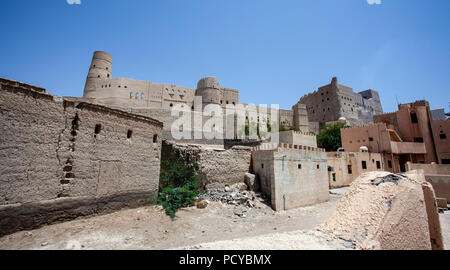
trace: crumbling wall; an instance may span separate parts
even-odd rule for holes
[[[71,219],[78,216],[105,212],[128,206],[141,205],[145,202],[156,200],[159,180],[162,123],[152,119],[123,112],[92,104],[71,102],[42,92],[38,92],[23,87],[0,84],[0,131],[2,135],[0,139],[0,235],[24,229],[30,229],[44,224]]]
[[[168,160],[172,151],[176,148],[180,150],[183,153],[190,155],[198,164],[202,172],[200,179],[203,188],[210,189],[222,188],[226,186],[230,186],[237,183],[243,183],[245,175],[250,170],[251,152],[252,147],[240,146],[235,146],[226,150],[222,148],[212,147],[204,145],[184,144],[163,141],[162,160]]]
[[[354,243],[357,248],[364,249],[372,249],[395,250],[399,249],[420,250],[432,249],[432,237],[439,238],[435,233],[430,234],[430,227],[434,231],[439,224],[436,220],[439,216],[434,216],[430,226],[428,216],[432,214],[431,209],[427,211],[427,204],[435,206],[435,199],[428,191],[425,196],[423,189],[425,182],[424,175],[419,172],[408,172],[405,176],[391,174],[387,172],[373,172],[365,173],[355,180],[339,204],[335,212],[326,223],[320,226],[319,230]],[[426,186],[427,190],[432,187]]]

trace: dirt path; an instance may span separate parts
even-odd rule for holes
[[[268,205],[258,201],[255,208],[249,208],[212,203],[205,209],[190,208],[179,211],[178,218],[172,221],[160,207],[151,206],[128,210],[123,210],[112,214],[81,219],[48,226],[36,230],[20,232],[0,238],[0,249],[68,249],[68,245],[77,248],[78,244],[84,249],[170,249],[217,241],[226,240],[302,230],[311,230],[326,220],[334,210],[342,195],[331,194],[329,202],[312,206],[281,212],[274,212]]]

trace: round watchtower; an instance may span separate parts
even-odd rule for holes
[[[112,56],[106,52],[100,51],[96,51],[94,54],[86,81],[84,92],[84,97],[93,97],[92,94],[98,89],[101,80],[106,80],[111,78],[112,68]]]
[[[210,104],[215,104],[220,105],[221,93],[220,89],[221,89],[220,85],[216,77],[205,77],[207,78],[203,78],[198,82],[196,91],[195,95],[197,96],[201,96],[202,98],[203,104],[202,108]]]

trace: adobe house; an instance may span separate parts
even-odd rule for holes
[[[271,202],[272,208],[277,211],[281,211],[314,204],[325,202],[329,200],[329,189],[327,173],[327,159],[325,150],[313,147],[288,144],[270,145],[272,144],[264,144],[253,149],[252,154],[252,161],[253,171],[259,179],[261,187],[261,191],[269,197]]]
[[[349,152],[358,152],[361,147],[367,147],[369,152],[376,153],[382,153],[384,166],[387,171],[394,172],[402,172],[406,171],[405,164],[409,161],[416,163],[425,163],[426,148],[424,143],[403,141],[395,130],[388,128],[383,122],[375,124],[357,127],[345,128],[341,129],[341,133],[342,145],[345,150]]]
[[[379,153],[361,152],[327,152],[328,174],[330,188],[336,188],[351,185],[354,180],[362,174],[366,172],[377,171],[384,171],[383,155]]]

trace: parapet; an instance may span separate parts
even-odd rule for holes
[[[318,152],[326,152],[326,150],[325,149],[307,146],[290,144],[280,143],[282,144],[276,144],[266,143],[252,148],[252,151],[277,151],[281,149],[291,150],[296,151],[305,150],[303,151]]]
[[[207,77],[200,79],[197,85],[197,90],[209,88],[216,89],[220,90],[221,88],[219,83],[216,77]]]
[[[95,51],[94,53],[94,57],[92,58],[97,59],[97,58],[100,59],[105,60],[111,63],[112,63],[112,55],[106,52],[102,51]]]

